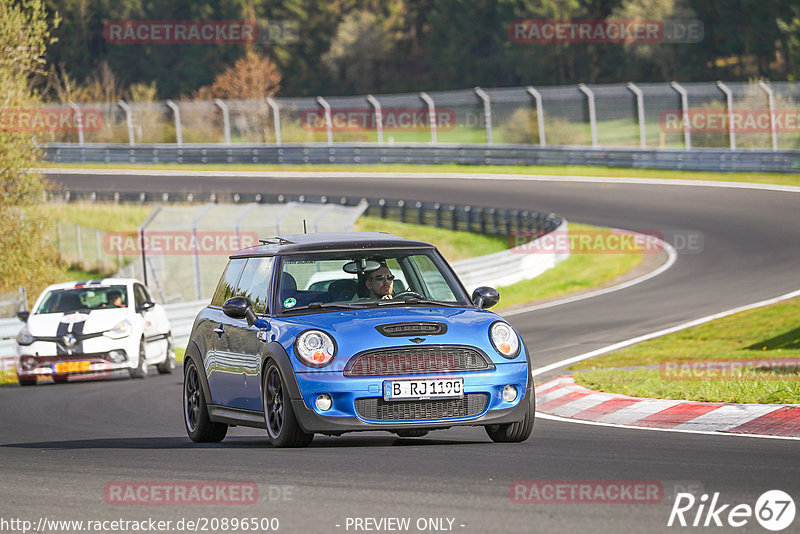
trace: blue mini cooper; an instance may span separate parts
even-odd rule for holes
[[[336,436],[350,431],[385,430],[403,437],[424,436],[428,431],[456,426],[482,426],[495,442],[521,442],[530,436],[535,418],[530,355],[518,333],[500,317],[487,309],[499,301],[497,290],[479,286],[470,297],[438,250],[430,244],[381,233],[325,233],[278,237],[232,255],[209,305],[197,315],[185,355],[183,402],[185,427],[194,442],[220,442],[231,424],[265,428],[274,447],[306,447],[317,433]]]

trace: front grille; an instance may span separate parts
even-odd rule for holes
[[[366,352],[356,356],[345,366],[344,376],[360,377],[369,376],[384,376],[431,373],[480,371],[493,369],[495,365],[481,352],[471,347],[438,345],[392,348]]]
[[[375,326],[379,332],[388,337],[407,337],[421,335],[425,336],[436,335],[441,335],[447,332],[447,327],[445,323],[431,322],[412,322],[408,323],[394,323]]]
[[[398,421],[421,420],[432,420],[476,416],[485,410],[488,400],[488,393],[471,393],[465,395],[460,399],[397,401],[386,401],[379,397],[357,399],[355,403],[357,412],[363,419],[375,421]]]

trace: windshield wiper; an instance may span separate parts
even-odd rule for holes
[[[366,305],[346,303],[331,303],[313,302],[309,304],[292,308],[285,308],[284,312],[299,310],[314,309],[330,308],[351,309],[363,309],[367,307]]]
[[[398,299],[394,299],[378,300],[376,304],[378,306],[383,306],[407,304],[412,304],[431,305],[447,307],[463,307],[459,304],[448,303],[440,301],[430,300],[417,298]]]

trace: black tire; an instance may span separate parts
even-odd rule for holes
[[[428,434],[429,432],[428,430],[420,429],[409,429],[407,430],[403,430],[395,431],[395,434],[399,437],[403,438],[422,437]]]
[[[137,365],[137,367],[129,370],[131,378],[136,378],[143,379],[147,377],[148,373],[148,366],[146,358],[144,339],[141,339],[139,346],[139,359]]]
[[[209,417],[207,405],[205,400],[200,377],[196,366],[193,360],[189,360],[185,368],[183,395],[183,407],[185,427],[188,435],[193,442],[209,442],[214,443],[221,442],[227,434],[228,424],[212,422]]]
[[[532,432],[534,424],[535,404],[535,400],[533,396],[533,389],[531,389],[531,395],[528,404],[528,409],[522,421],[511,423],[496,425],[486,425],[485,429],[489,437],[495,442],[522,442],[528,439]]]
[[[160,374],[172,374],[176,366],[175,361],[175,357],[174,348],[172,344],[171,334],[167,339],[167,355],[165,361],[162,363],[157,365],[157,369]]]
[[[267,431],[271,444],[277,448],[289,448],[306,447],[312,442],[314,434],[305,432],[300,426],[294,414],[286,384],[279,368],[273,360],[269,360],[263,375],[262,388],[262,401]]]
[[[22,386],[34,386],[38,383],[36,378],[30,379],[19,379],[18,377],[18,381],[21,387]]]

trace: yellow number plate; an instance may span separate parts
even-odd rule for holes
[[[89,371],[91,363],[90,361],[71,361],[69,362],[63,362],[55,364],[55,373],[72,373]]]

